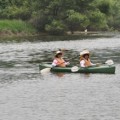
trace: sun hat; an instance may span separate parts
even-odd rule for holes
[[[58,54],[62,54],[62,50],[61,52],[60,50],[56,52],[55,55],[56,57]]]
[[[91,53],[87,50],[88,49],[84,50],[81,52],[80,51],[80,56],[82,56],[86,54],[90,55],[89,54]]]

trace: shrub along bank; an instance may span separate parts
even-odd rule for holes
[[[35,34],[36,32],[36,30],[31,24],[21,20],[0,20],[0,37],[11,36],[21,36],[25,35],[23,36]]]

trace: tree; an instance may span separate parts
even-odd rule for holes
[[[30,9],[31,3],[29,0],[20,1],[22,0],[6,0],[3,2],[4,1],[0,1],[0,2],[2,5],[0,6],[2,6],[0,11],[1,15],[0,13],[1,18],[14,19],[19,19],[26,20],[30,19],[32,12],[31,7]]]
[[[20,19],[30,21],[35,26],[38,31],[47,31],[47,33],[50,29],[53,30],[54,24],[57,26],[62,26],[59,24],[61,24],[67,27],[73,34],[75,30],[82,30],[86,28],[86,27],[91,29],[92,30],[101,30],[109,28],[109,27],[115,29],[120,29],[120,19],[120,1],[118,0],[0,0],[0,18],[3,19]]]
[[[113,2],[112,0],[111,13],[108,18],[108,25],[111,27],[109,28],[120,30],[120,4],[119,0],[114,0]]]
[[[51,23],[46,25],[45,28],[45,29],[49,34],[54,35],[59,35],[64,34],[65,30],[65,26],[64,25],[61,21],[57,20],[53,20]]]
[[[100,11],[100,12],[105,14],[106,15],[110,15],[111,11],[112,3],[114,3],[110,0],[98,0],[97,2],[96,0],[96,5]]]
[[[107,23],[107,21],[105,15],[98,10],[96,11],[91,11],[89,15],[90,25],[89,27],[92,29],[97,30],[103,29],[107,29],[108,28]]]
[[[73,34],[75,30],[81,29],[79,28],[81,27],[86,27],[85,23],[86,25],[88,22],[86,16],[83,15],[78,12],[76,12],[73,10],[68,10],[67,13],[68,17],[65,21],[68,27],[68,28],[71,32]]]

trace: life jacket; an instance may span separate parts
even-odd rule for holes
[[[65,62],[63,58],[54,58],[58,61],[57,62],[58,67],[66,67]]]
[[[80,61],[84,60],[85,62],[85,67],[91,66],[91,62],[90,59],[86,60],[86,59],[82,57],[81,59],[80,57]]]

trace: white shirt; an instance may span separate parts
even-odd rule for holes
[[[80,61],[80,66],[83,67],[85,67],[85,61],[83,60]]]
[[[55,59],[54,59],[52,63],[52,66],[57,66],[58,61]]]
[[[58,62],[55,58],[52,63],[52,67],[53,65],[54,67],[58,65]],[[69,62],[65,62],[65,65],[69,65]]]
[[[85,61],[83,60],[80,61],[80,66],[83,67],[87,67],[85,65]],[[91,63],[91,65],[96,65],[92,63]]]

